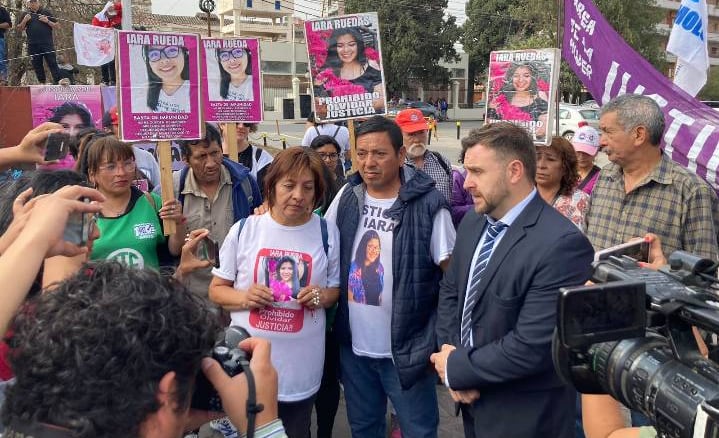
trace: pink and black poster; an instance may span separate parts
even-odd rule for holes
[[[200,100],[199,37],[194,34],[162,33],[127,31],[120,31],[118,34],[119,72],[118,82],[119,88],[120,132],[122,139],[127,141],[185,139],[197,139],[202,137],[202,124]]]
[[[204,38],[202,42],[201,56],[203,69],[203,100],[205,120],[212,122],[245,122],[258,123],[263,120],[263,96],[261,84],[259,39],[253,38],[238,38],[220,39]]]

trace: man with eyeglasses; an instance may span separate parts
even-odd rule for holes
[[[440,153],[427,149],[427,143],[429,127],[421,111],[417,109],[406,109],[399,112],[395,120],[400,127],[402,131],[406,156],[405,163],[410,165],[426,173],[435,180],[437,190],[444,195],[448,202],[451,202],[452,176],[452,169],[450,161]]]
[[[219,243],[223,242],[231,226],[236,222],[250,215],[256,207],[262,204],[262,196],[255,180],[245,166],[223,157],[221,136],[216,126],[205,123],[205,138],[198,140],[186,140],[178,142],[185,165],[183,169],[173,174],[173,182],[175,197],[181,202],[183,215],[187,218],[186,226],[189,231],[203,228],[209,230],[209,238]],[[183,281],[192,292],[203,297],[207,297],[209,284],[212,278],[211,265],[184,276]]]
[[[31,62],[38,81],[41,85],[46,83],[46,76],[44,68],[43,58],[47,64],[54,82],[56,85],[60,78],[60,74],[56,58],[56,54],[53,39],[53,30],[59,26],[58,21],[50,10],[43,8],[39,0],[27,0],[26,3],[28,10],[22,12],[19,17],[18,30],[26,32],[27,38],[28,53],[31,57]]]

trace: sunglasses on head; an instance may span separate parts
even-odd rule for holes
[[[150,62],[155,62],[160,61],[163,55],[164,55],[166,59],[173,59],[177,57],[180,52],[180,48],[176,46],[168,46],[161,49],[154,48],[148,50],[147,54]]]
[[[229,61],[232,57],[236,59],[242,59],[246,54],[245,50],[241,48],[237,48],[230,51],[222,51],[219,53],[219,57],[221,61],[225,62]]]

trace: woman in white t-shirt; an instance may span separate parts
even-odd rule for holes
[[[142,50],[146,65],[148,80],[148,86],[146,102],[150,112],[176,112],[183,113],[190,112],[189,56],[189,52],[185,47],[169,46],[145,45]]]
[[[245,48],[228,48],[216,50],[220,74],[220,95],[223,99],[239,101],[253,101],[252,57],[249,49]]]
[[[339,297],[339,233],[336,226],[312,213],[323,198],[325,188],[321,158],[309,148],[293,147],[279,153],[267,173],[265,191],[269,209],[265,214],[252,216],[232,226],[220,250],[220,267],[213,270],[214,277],[209,288],[209,298],[231,312],[232,324],[246,328],[251,335],[269,339],[272,343],[272,361],[279,374],[279,415],[290,438],[309,436],[312,407],[322,378],[325,335],[325,309],[334,305]],[[299,293],[287,300],[274,298],[273,289],[285,277],[298,280]]]

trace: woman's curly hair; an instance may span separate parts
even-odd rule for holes
[[[76,437],[137,437],[140,425],[149,415],[160,408],[157,395],[159,381],[167,372],[174,371],[176,375],[175,401],[181,410],[189,406],[193,383],[203,357],[208,354],[220,331],[219,323],[204,301],[191,293],[172,278],[166,278],[153,271],[133,269],[115,262],[104,261],[85,265],[77,274],[63,282],[54,290],[35,299],[17,318],[9,358],[16,375],[16,383],[8,389],[2,415],[5,425],[13,418],[23,422],[41,422],[71,429]]]

